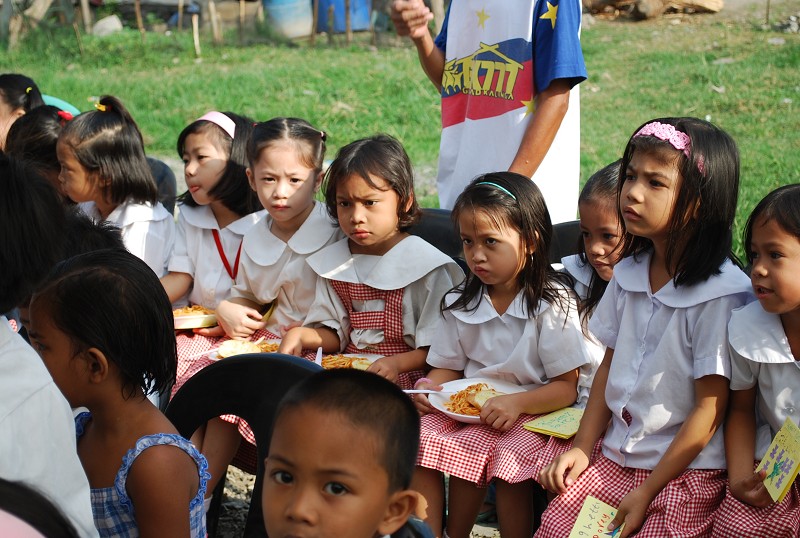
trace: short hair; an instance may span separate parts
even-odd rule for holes
[[[128,398],[136,396],[139,388],[146,394],[164,391],[174,384],[177,366],[177,354],[171,305],[164,289],[155,273],[139,258],[123,249],[105,249],[75,256],[58,264],[49,278],[33,297],[33,302],[44,300],[55,326],[71,339],[75,353],[94,347],[98,349],[119,369],[122,381],[123,397]]]
[[[99,250],[112,249],[125,249],[120,229],[109,221],[95,222],[82,211],[76,207],[67,208],[65,226],[67,235],[63,249],[62,260],[82,254]]]
[[[45,104],[41,93],[37,85],[31,78],[21,74],[9,73],[4,74],[0,74],[0,97],[10,106],[12,110],[22,109],[27,113],[35,108]]]
[[[709,122],[697,118],[677,117],[650,120],[636,129],[627,143],[622,160],[618,191],[621,195],[630,161],[636,152],[645,152],[664,160],[677,158],[677,168],[683,179],[676,199],[669,225],[665,257],[667,265],[676,267],[673,286],[697,284],[720,272],[720,268],[727,258],[736,261],[732,251],[732,228],[736,213],[739,184],[739,153],[735,142],[726,132]],[[637,135],[642,127],[653,122],[669,125],[688,136],[690,143],[687,154],[674,148],[671,143],[652,135]],[[621,257],[640,254],[653,248],[649,239],[625,233]],[[625,230],[625,224],[620,212],[620,223]]]
[[[183,158],[186,139],[191,134],[204,134],[212,144],[227,155],[227,164],[215,186],[209,191],[209,195],[223,203],[228,209],[241,216],[260,210],[261,205],[256,192],[251,189],[246,174],[247,164],[247,144],[253,129],[254,120],[231,112],[222,113],[233,121],[235,126],[233,139],[219,126],[211,121],[200,119],[196,120],[183,129],[178,138],[177,149],[179,157]],[[193,207],[198,205],[192,197],[191,192],[187,191],[178,198],[178,203]]]
[[[0,279],[0,312],[8,312],[29,296],[61,257],[61,246],[65,238],[64,211],[60,196],[47,180],[43,178],[28,165],[18,159],[0,154],[0,181],[3,185],[0,199],[0,267],[3,275]]]
[[[27,161],[42,174],[51,173],[59,174],[60,166],[57,156],[56,147],[58,139],[66,120],[59,115],[60,110],[55,106],[45,105],[36,108],[16,120],[9,129],[5,147],[5,152]]]
[[[378,441],[383,443],[383,453],[379,456],[380,462],[388,474],[390,491],[395,491],[409,488],[419,448],[420,424],[418,413],[409,397],[393,383],[373,373],[350,369],[321,370],[292,388],[281,401],[277,410],[275,424],[283,413],[306,406],[340,415],[356,427],[368,430]]]
[[[273,143],[282,140],[294,143],[304,165],[320,173],[323,168],[327,136],[325,132],[313,127],[310,123],[303,119],[287,117],[278,117],[255,125],[247,147],[247,152],[250,169],[253,168],[263,150]]]
[[[414,192],[413,171],[409,157],[399,141],[385,133],[355,141],[341,148],[326,174],[325,189],[326,204],[329,215],[334,221],[338,222],[336,194],[338,185],[349,177],[355,175],[362,178],[371,187],[378,188],[370,178],[370,174],[383,179],[398,196],[398,227],[400,231],[405,231],[419,219],[420,209]]]
[[[786,232],[800,239],[800,198],[800,184],[790,184],[778,188],[772,191],[756,205],[746,223],[743,241],[747,261],[752,264],[753,258],[751,247],[754,226],[761,220],[773,220]]]
[[[69,147],[74,154],[77,161],[99,181],[108,182],[108,185],[101,185],[104,195],[114,204],[121,204],[129,199],[136,203],[157,203],[157,189],[149,166],[146,160],[142,135],[132,117],[120,100],[112,96],[102,96],[97,104],[98,109],[82,113],[66,124],[59,138],[59,142]]]

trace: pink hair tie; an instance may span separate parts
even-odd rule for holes
[[[647,124],[634,134],[634,138],[642,136],[652,136],[667,142],[677,150],[682,151],[688,159],[691,145],[691,141],[689,137],[686,133],[679,131],[673,126],[669,124],[664,124],[656,121]]]
[[[196,121],[209,121],[220,127],[224,131],[232,138],[234,138],[235,130],[235,125],[234,121],[224,114],[217,111],[210,111],[205,114]]]

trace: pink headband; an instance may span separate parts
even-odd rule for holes
[[[668,143],[677,150],[682,151],[687,158],[689,158],[689,152],[691,145],[690,137],[687,134],[677,130],[673,125],[656,122],[652,122],[645,125],[638,131],[634,134],[634,138],[647,135],[655,137]]]
[[[234,121],[224,114],[217,111],[210,111],[205,114],[196,121],[200,121],[202,120],[211,122],[215,124],[225,131],[231,138],[234,138],[235,130],[235,125]]]

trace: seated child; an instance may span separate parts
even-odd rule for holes
[[[282,400],[276,415],[274,431],[266,460],[262,500],[265,527],[270,536],[319,536],[361,538],[388,536],[395,538],[430,537],[430,532],[421,522],[409,518],[416,506],[417,497],[409,488],[418,448],[419,419],[412,403],[396,386],[376,375],[355,370],[342,369],[319,372],[297,385]]]
[[[208,473],[205,459],[146,397],[148,393],[165,390],[175,379],[176,355],[171,307],[165,291],[153,272],[142,260],[124,250],[108,249],[77,256],[60,263],[42,287],[34,294],[30,308],[30,337],[43,362],[72,407],[87,407],[90,411],[75,418],[78,440],[77,452],[90,483],[95,525],[102,536],[159,536],[205,538],[205,518],[203,501]]]

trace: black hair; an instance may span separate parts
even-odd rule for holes
[[[65,236],[64,209],[59,195],[48,181],[43,178],[28,165],[18,159],[0,154],[0,179],[2,183],[2,195],[0,199],[0,273],[0,312],[8,312],[31,294],[60,258],[62,244]]]
[[[592,175],[582,189],[577,204],[588,203],[595,203],[608,206],[619,220],[619,213],[617,207],[617,187],[621,171],[620,167],[622,160],[618,159],[599,170]],[[594,268],[587,259],[583,237],[578,238],[578,254],[582,265],[591,267],[592,275],[589,283],[587,296],[578,301],[578,310],[582,325],[585,328],[589,318],[605,292],[608,282],[599,276]]]
[[[184,157],[186,137],[193,134],[204,134],[214,146],[228,155],[227,164],[215,186],[209,191],[209,195],[218,200],[229,209],[238,215],[243,216],[262,209],[256,193],[250,187],[246,174],[247,164],[247,147],[254,123],[252,119],[230,112],[222,113],[235,123],[233,139],[218,125],[211,121],[199,119],[186,126],[178,137],[177,150],[179,157]],[[188,190],[178,198],[178,203],[197,208],[197,204]]]
[[[94,178],[99,183],[105,198],[111,203],[121,204],[129,199],[136,203],[146,203],[157,204],[157,188],[145,156],[143,140],[140,130],[127,110],[118,99],[112,96],[102,96],[96,105],[99,109],[83,113],[66,123],[59,138],[59,142],[69,147],[77,160]]]
[[[21,482],[12,482],[0,477],[0,509],[27,523],[46,538],[77,538],[80,536],[72,524],[52,501],[29,485]]]
[[[618,190],[620,195],[627,176],[627,169],[634,154],[640,151],[655,155],[667,163],[677,158],[677,168],[682,178],[670,219],[665,256],[666,266],[673,274],[673,286],[697,284],[720,272],[720,268],[727,258],[738,263],[732,251],[732,228],[736,212],[739,183],[739,153],[735,142],[726,132],[707,121],[689,117],[660,118],[649,121],[636,129],[627,144],[623,155]],[[670,142],[651,135],[636,135],[643,126],[655,122],[668,125],[689,136],[688,156],[673,147]],[[625,233],[620,257],[635,256],[652,249],[652,243],[649,239]],[[625,230],[625,224],[620,212],[620,222]]]
[[[385,133],[354,141],[341,148],[326,174],[325,187],[326,204],[329,216],[338,223],[337,202],[336,198],[338,185],[354,174],[361,178],[374,189],[378,188],[372,180],[370,175],[383,179],[389,186],[389,190],[394,190],[398,196],[398,230],[405,231],[419,219],[420,209],[414,192],[413,171],[409,157],[399,141]]]
[[[177,354],[171,305],[164,289],[155,273],[142,260],[123,249],[105,249],[75,256],[58,264],[46,283],[34,294],[33,301],[43,300],[49,311],[54,325],[71,339],[75,354],[96,347],[120,370],[123,397],[132,398],[142,390],[145,394],[163,392],[174,383],[177,369]]]
[[[756,205],[746,223],[743,241],[747,262],[753,264],[753,254],[751,248],[753,229],[759,222],[773,220],[786,232],[800,239],[800,184],[790,184],[778,188],[772,191]]]
[[[69,208],[66,212],[66,221],[65,226],[67,235],[63,248],[62,259],[67,259],[73,256],[104,249],[125,249],[120,228],[107,221],[95,222],[78,208]]]
[[[41,92],[33,79],[21,74],[5,73],[7,74],[0,74],[0,98],[8,104],[12,110],[22,109],[27,113],[35,108],[45,104]]]
[[[451,214],[454,224],[458,228],[460,215],[482,211],[499,229],[508,226],[520,233],[525,261],[517,277],[519,286],[523,292],[527,312],[532,316],[541,300],[558,304],[567,312],[570,307],[561,286],[572,288],[572,278],[565,273],[554,270],[548,261],[553,231],[550,216],[542,193],[530,178],[513,172],[496,172],[484,174],[475,178],[458,197]],[[453,289],[460,296],[451,304],[445,307],[445,298],[442,299],[442,310],[476,310],[481,301],[484,284],[471,272],[467,272],[465,280]],[[477,298],[475,305],[470,304]]]
[[[247,153],[250,169],[254,167],[262,151],[271,144],[279,140],[289,141],[295,144],[305,166],[318,172],[322,171],[326,146],[327,136],[325,132],[315,128],[310,123],[303,119],[287,117],[278,117],[255,125],[247,147]]]
[[[56,151],[56,143],[68,116],[64,115],[57,107],[46,105],[36,108],[16,120],[10,127],[6,141],[5,152],[27,161],[42,175],[58,175],[60,167]]]
[[[373,373],[350,369],[320,370],[291,389],[280,402],[275,421],[276,425],[280,416],[296,409],[306,406],[340,415],[355,426],[369,431],[379,443],[383,443],[383,453],[378,456],[388,475],[391,492],[409,488],[419,448],[420,422],[418,414],[409,397],[393,383]]]

